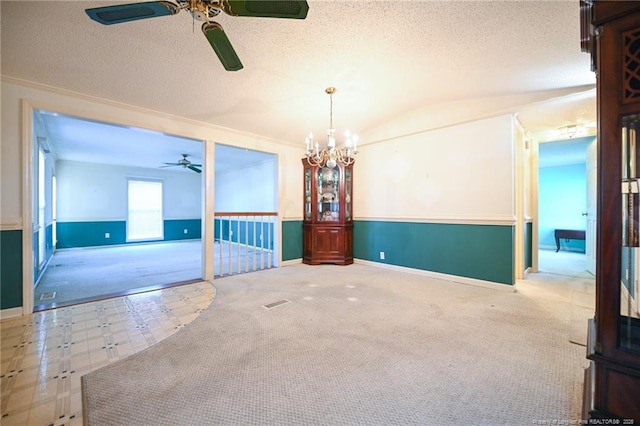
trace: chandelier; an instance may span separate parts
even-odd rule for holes
[[[333,126],[333,95],[336,91],[336,87],[329,87],[324,91],[330,96],[330,118],[329,127],[327,130],[327,142],[326,147],[320,149],[318,142],[313,140],[313,135],[311,132],[306,139],[306,157],[309,164],[313,166],[317,166],[333,168],[339,163],[343,165],[349,165],[355,163],[355,156],[358,152],[357,147],[357,136],[352,134],[347,130],[345,133],[344,147],[340,148],[336,148],[335,129]]]

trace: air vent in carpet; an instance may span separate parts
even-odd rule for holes
[[[270,303],[270,304],[263,305],[266,309],[270,309],[290,302],[289,300],[284,299],[279,301],[278,301]]]
[[[46,300],[55,298],[56,294],[56,292],[46,292],[41,295],[39,300]]]

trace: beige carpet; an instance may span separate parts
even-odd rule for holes
[[[177,241],[57,250],[34,291],[34,303],[36,311],[114,297],[120,295],[138,293],[155,289],[201,280],[202,274],[202,244],[200,240]],[[268,263],[270,254],[266,251],[235,245],[231,246],[226,242],[214,244],[214,276],[227,275],[271,267]]]
[[[586,329],[586,318],[576,318],[571,294],[582,291],[578,283],[556,289],[543,276],[518,284],[518,292],[506,292],[437,280],[357,264],[346,267],[297,265],[216,280],[217,296],[210,308],[182,331],[143,352],[82,377],[85,419],[88,425],[208,425],[217,424],[340,425],[344,424],[499,425],[531,425],[535,421],[579,420],[583,369],[586,365],[585,348],[569,341],[580,323]],[[268,310],[263,305],[286,301]]]

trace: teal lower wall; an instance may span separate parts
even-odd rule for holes
[[[354,257],[358,259],[476,279],[511,285],[515,284],[514,263],[514,225],[481,225],[370,221],[354,221]],[[385,252],[385,260],[380,260],[380,252]]]
[[[57,248],[91,247],[96,246],[126,244],[126,221],[102,221],[98,222],[57,222]],[[108,232],[109,238],[104,237]]]
[[[45,252],[46,260],[48,260],[52,257],[54,252],[53,239],[53,224],[48,224],[45,229],[46,235],[45,244],[46,244],[45,248]]]
[[[7,230],[5,231],[0,231],[0,309],[8,309],[22,306],[23,297],[22,290],[22,269],[23,265],[22,258],[22,230]]]
[[[530,222],[525,223],[524,248],[524,266],[525,270],[533,266],[532,256],[533,258],[533,224]]]
[[[214,221],[214,235],[216,240],[230,240],[230,231],[234,232],[231,241],[241,244],[247,244],[253,246],[262,247],[273,250],[274,227],[274,223],[248,220],[233,220],[216,218]],[[263,241],[260,240],[260,235],[263,235]]]
[[[164,220],[164,240],[201,239],[201,219],[183,219],[181,220]]]
[[[33,270],[34,282],[38,280],[40,274],[38,265],[40,264],[38,245],[39,243],[39,231],[34,231],[32,237],[32,247],[34,251],[33,259],[34,257],[34,262],[32,266]]]
[[[297,259],[301,259],[303,256],[303,222],[300,220],[293,221],[282,221],[282,260],[284,261]]]
[[[93,222],[57,222],[57,248],[67,248],[86,247],[127,244],[126,237],[126,221],[97,221]],[[182,220],[164,220],[164,241],[170,241],[186,239],[196,239],[201,238],[201,219],[186,219]],[[108,232],[109,238],[104,237]],[[183,233],[186,228],[188,233]]]

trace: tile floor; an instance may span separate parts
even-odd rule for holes
[[[196,318],[214,300],[215,290],[211,284],[203,282],[35,313],[30,316],[0,321],[1,346],[0,351],[0,402],[1,415],[0,422],[3,426],[22,425],[83,425],[81,385],[81,376],[115,361],[141,351],[173,334]]]

